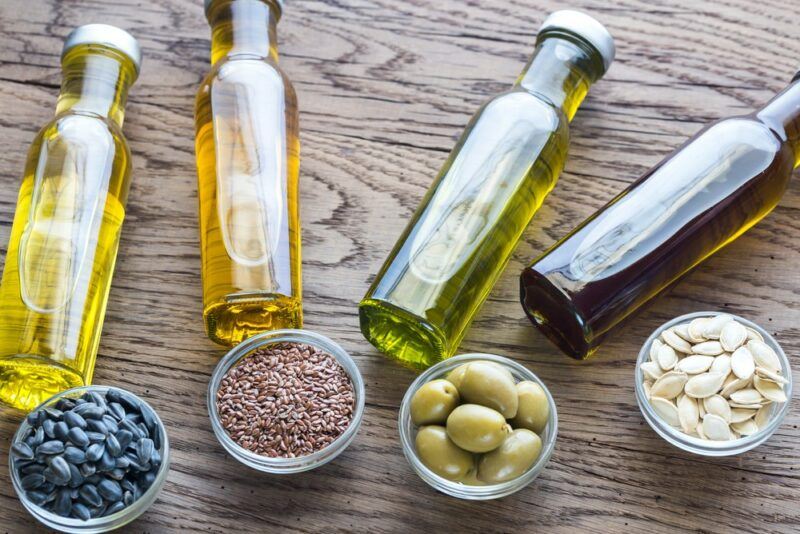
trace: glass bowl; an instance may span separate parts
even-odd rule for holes
[[[451,496],[467,500],[486,500],[500,498],[517,492],[532,482],[542,471],[550,459],[556,442],[558,421],[556,405],[547,387],[537,376],[525,367],[507,358],[490,354],[472,353],[449,358],[431,367],[417,378],[408,389],[402,401],[399,416],[399,431],[403,451],[408,461],[419,476],[433,488]],[[525,473],[515,479],[503,483],[479,486],[450,481],[438,475],[425,466],[417,455],[415,447],[416,428],[411,419],[410,409],[411,399],[420,387],[431,380],[443,378],[453,369],[464,363],[487,360],[500,364],[509,370],[517,381],[527,380],[540,384],[546,395],[550,413],[548,422],[540,436],[542,440],[542,448],[539,458]]]
[[[207,406],[214,433],[220,443],[231,456],[253,469],[274,474],[290,474],[311,470],[331,461],[348,447],[355,437],[361,424],[365,403],[365,392],[362,376],[354,360],[341,346],[324,336],[307,330],[291,329],[282,329],[258,334],[249,338],[229,351],[216,367],[210,380],[207,398]],[[348,427],[338,438],[322,450],[304,456],[293,458],[273,458],[257,454],[242,447],[233,440],[223,426],[221,422],[215,399],[222,379],[226,373],[243,359],[258,349],[278,343],[300,343],[314,346],[332,355],[345,370],[353,384],[355,405],[353,417]]]
[[[642,414],[653,430],[669,443],[685,451],[704,456],[717,457],[741,454],[762,444],[775,432],[788,412],[792,391],[792,375],[788,359],[777,341],[765,330],[756,324],[739,316],[726,312],[701,311],[677,317],[657,328],[644,344],[638,356],[635,368],[635,395]],[[735,320],[759,333],[767,344],[776,352],[780,361],[783,376],[788,382],[784,387],[788,402],[780,404],[773,403],[769,423],[755,434],[728,441],[719,441],[705,440],[687,435],[677,428],[671,426],[657,414],[646,397],[643,385],[643,374],[640,370],[641,364],[649,360],[649,351],[652,343],[664,330],[700,317],[709,317],[722,314],[731,315]]]
[[[131,392],[118,388],[96,385],[72,388],[49,398],[34,409],[31,414],[43,408],[55,405],[61,398],[77,398],[88,392],[104,393],[110,390],[119,391],[137,400],[141,405],[143,410],[148,412],[155,421],[160,433],[161,445],[158,449],[162,462],[154,482],[140,498],[124,509],[111,515],[84,520],[59,516],[33,503],[25,494],[19,475],[14,467],[14,457],[9,453],[9,467],[13,486],[23,505],[37,520],[48,527],[62,532],[88,534],[106,532],[123,526],[133,521],[148,509],[156,499],[164,484],[169,470],[170,450],[166,430],[161,420],[149,404]],[[31,426],[27,418],[22,421],[12,441],[11,446],[23,440]]]

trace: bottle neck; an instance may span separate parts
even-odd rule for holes
[[[277,62],[278,56],[276,30],[280,9],[275,0],[220,0],[211,6],[208,17],[212,30],[211,59],[212,66],[225,57],[247,56],[272,59]]]
[[[800,167],[800,78],[796,78],[792,83],[763,107],[756,114],[757,118],[771,128],[783,140],[790,146],[794,154],[794,168]]]
[[[579,41],[565,35],[546,37],[538,43],[533,55],[517,81],[517,85],[562,109],[567,119],[571,120],[588,92],[590,86],[601,77],[604,71],[601,59],[593,49]]]
[[[109,118],[121,127],[124,119],[124,113],[129,89],[135,80],[137,75],[134,65],[127,57],[113,50],[102,47],[86,45],[74,48],[65,55],[62,61],[62,85],[55,112],[59,114],[69,111],[90,113]]]

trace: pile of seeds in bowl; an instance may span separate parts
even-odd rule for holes
[[[307,455],[323,449],[339,437],[348,427],[354,415],[355,399],[353,383],[345,370],[333,356],[317,347],[296,343],[279,343],[254,351],[229,370],[222,379],[216,395],[216,403],[221,423],[231,438],[243,448],[259,455],[275,458],[293,458]]]
[[[789,382],[783,375],[779,357],[758,332],[739,323],[731,315],[721,314],[710,317],[701,317],[665,330],[653,342],[649,350],[650,360],[640,365],[645,393],[652,407],[665,422],[689,435],[707,440],[722,441],[753,435],[768,424],[775,404],[788,401],[783,386]]]
[[[53,405],[44,407],[29,414],[27,418],[30,427],[22,438],[12,445],[11,452],[22,489],[32,503],[60,516],[85,520],[110,515],[125,509],[141,497],[154,482],[163,462],[159,452],[162,439],[161,430],[152,413],[135,398],[119,390],[110,389],[106,392],[92,391],[85,393],[79,398],[61,398]]]

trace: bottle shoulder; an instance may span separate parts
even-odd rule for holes
[[[39,145],[43,143],[62,143],[75,149],[91,149],[95,151],[100,149],[113,150],[123,149],[129,153],[128,142],[120,126],[109,118],[91,113],[67,111],[57,115],[40,129],[34,141],[34,145]]]
[[[232,56],[221,59],[214,65],[202,81],[199,92],[201,94],[216,84],[223,83],[262,83],[267,79],[273,84],[279,84],[293,93],[294,89],[290,79],[276,62],[269,57],[243,56]]]
[[[498,94],[485,103],[478,113],[482,115],[486,114],[513,119],[517,122],[538,130],[545,130],[555,132],[568,130],[568,121],[562,110],[546,100],[520,87],[519,86]]]

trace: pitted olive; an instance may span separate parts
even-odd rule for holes
[[[527,471],[538,460],[542,447],[542,442],[538,435],[527,429],[517,429],[507,436],[498,448],[483,455],[479,461],[477,479],[485,483],[490,484],[500,483],[515,479]]]
[[[499,446],[511,431],[511,427],[507,424],[505,418],[498,411],[476,404],[462,404],[451,413],[447,420],[447,434],[456,445],[467,451],[479,453],[491,451]]]
[[[415,425],[421,425],[439,423],[444,425],[448,416],[459,403],[459,394],[455,386],[449,381],[442,379],[438,379],[429,382],[420,387],[411,399],[410,410],[412,420]]]
[[[445,427],[436,425],[420,427],[415,440],[416,451],[423,464],[438,475],[453,481],[458,481],[472,474],[474,477],[474,468],[475,464],[473,455],[455,445],[448,436]]]
[[[511,422],[515,428],[526,428],[540,435],[547,423],[549,418],[549,405],[547,397],[542,387],[537,383],[530,381],[522,381],[515,385],[518,397],[518,410],[516,416]]]
[[[506,418],[512,418],[516,415],[518,408],[518,396],[513,378],[509,371],[492,362],[484,361],[476,361],[468,364],[461,377],[458,391],[464,402],[478,404],[497,410]]]

